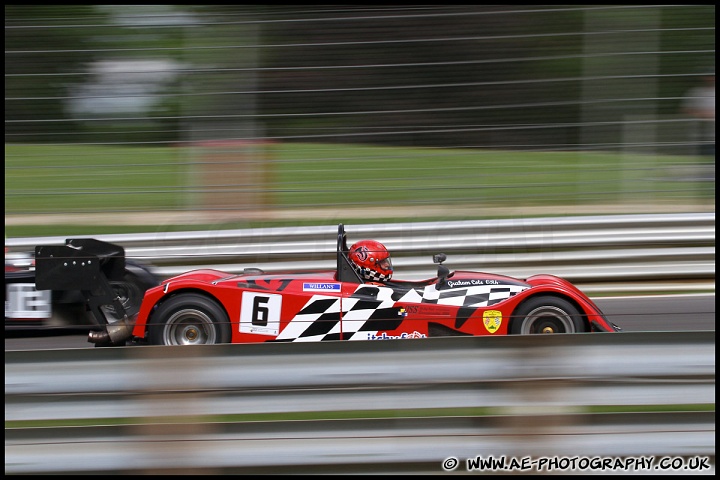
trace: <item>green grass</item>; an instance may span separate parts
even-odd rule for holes
[[[567,205],[678,204],[714,204],[714,182],[699,182],[682,178],[698,167],[698,157],[667,157],[610,153],[490,151],[479,149],[382,147],[363,145],[278,143],[263,146],[159,147],[85,145],[5,145],[5,214],[10,215],[94,213],[108,214],[107,228],[97,225],[74,225],[70,219],[62,229],[42,225],[6,228],[6,234],[17,236],[72,234],[131,233],[148,229],[137,226],[112,226],[113,214],[149,211],[227,210],[254,212],[260,208],[285,209],[331,207],[409,207],[415,219],[430,219],[422,213],[425,205],[440,205],[450,210],[459,206],[470,206],[476,213],[470,218],[486,218],[483,211],[495,207],[556,206],[559,215]],[[255,219],[229,224],[223,228],[242,228],[250,226],[301,225],[309,221],[300,215],[289,221]],[[162,225],[169,230],[204,229],[204,226]],[[371,214],[357,223],[378,220]]]
[[[25,428],[112,425],[133,425],[147,423],[216,423],[276,421],[328,420],[345,419],[385,419],[435,417],[481,417],[505,415],[505,409],[494,407],[468,407],[461,408],[412,409],[394,410],[365,410],[314,412],[287,412],[255,414],[204,415],[185,415],[146,417],[119,417],[115,418],[38,420],[6,421],[5,428]],[[715,412],[715,404],[688,404],[686,405],[646,405],[594,406],[581,407],[582,412],[591,414],[649,412],[669,413],[676,412]]]
[[[182,175],[185,167],[180,161],[176,149],[168,148],[109,147],[93,146],[27,146],[5,145],[5,214],[38,213],[60,213],[76,211],[171,209],[181,204]]]

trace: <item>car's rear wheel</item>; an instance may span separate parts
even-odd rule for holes
[[[131,317],[138,313],[146,290],[154,286],[146,283],[130,272],[126,271],[122,281],[110,281],[109,283],[114,295],[120,302],[125,310],[125,314]],[[102,307],[108,321],[112,323],[122,318],[122,315],[116,314],[114,305],[110,304]]]
[[[584,322],[580,313],[570,302],[560,298],[549,296],[533,297],[518,308],[513,316],[510,326],[510,333],[523,335],[536,334],[571,333],[585,332]]]
[[[231,331],[229,319],[225,311],[216,301],[199,294],[185,293],[172,298],[163,303],[153,315],[150,321],[148,339],[152,345],[192,345],[230,343],[231,339]]]

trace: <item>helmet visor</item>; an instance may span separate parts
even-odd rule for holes
[[[377,261],[376,265],[381,269],[384,270],[388,271],[392,271],[392,263],[390,257]]]

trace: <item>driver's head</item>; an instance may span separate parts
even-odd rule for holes
[[[353,266],[362,279],[371,281],[382,282],[388,281],[392,278],[393,268],[389,252],[382,243],[372,240],[363,240],[357,242],[350,247],[349,252],[349,258]]]

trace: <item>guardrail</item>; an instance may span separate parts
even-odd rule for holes
[[[442,472],[442,461],[453,457],[461,462],[478,457],[571,457],[706,456],[715,461],[715,332],[663,332],[585,335],[486,337],[301,344],[261,344],[5,352],[5,473],[255,473]]]
[[[553,274],[577,283],[673,281],[677,284],[684,281],[701,281],[714,291],[715,265],[715,213],[691,214],[621,215],[466,221],[346,225],[350,243],[365,238],[373,238],[385,244],[392,253],[397,278],[417,280],[434,276],[437,269],[430,259],[433,254],[441,252],[448,254],[447,266],[454,270],[480,270],[523,278],[536,273]],[[334,269],[337,225],[289,228],[263,228],[194,232],[157,232],[141,234],[99,235],[94,238],[124,245],[128,257],[155,265],[158,276],[167,277],[200,267],[216,268],[231,273],[240,273],[249,266],[273,273],[290,269]],[[65,237],[7,239],[8,247],[30,249],[39,244],[64,244]]]

